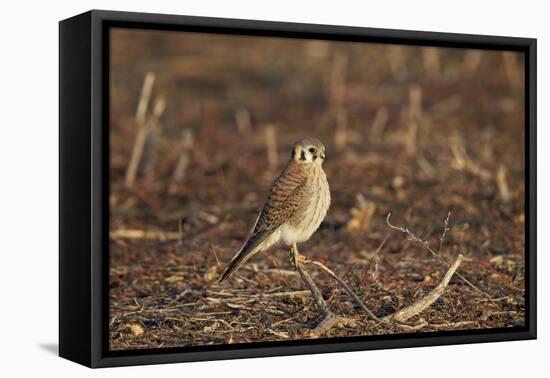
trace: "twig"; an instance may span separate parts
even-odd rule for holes
[[[288,333],[284,332],[277,332],[269,328],[268,328],[265,330],[269,333],[284,339],[288,339],[289,337]]]
[[[442,294],[448,285],[453,275],[463,260],[463,255],[459,255],[451,265],[440,284],[426,296],[416,302],[405,308],[400,310],[393,314],[389,315],[389,318],[398,322],[404,322],[423,311],[438,299]]]
[[[301,291],[279,292],[273,293],[255,295],[258,297],[265,298],[283,298],[281,297],[293,298],[306,296],[310,296],[311,292],[307,290],[303,290]]]
[[[460,321],[456,322],[452,322],[439,324],[430,324],[429,326],[430,328],[439,329],[459,328],[476,324],[474,321]]]
[[[299,273],[303,281],[306,285],[310,291],[313,296],[317,306],[321,312],[323,316],[328,317],[332,314],[334,316],[325,301],[320,291],[309,274],[304,270],[302,268],[301,263],[304,259],[299,253],[296,246],[291,247],[291,257],[294,263],[295,268]]]
[[[374,314],[363,302],[345,282],[331,270],[323,264],[317,261],[307,259],[303,262],[311,264],[315,266],[327,274],[339,283],[344,289],[356,302],[361,308],[363,310],[374,320],[378,321],[379,319]]]
[[[278,321],[274,323],[272,323],[272,327],[275,327],[282,324],[289,322],[297,318],[300,315],[295,315],[289,318],[284,319],[280,321]]]
[[[210,245],[210,250],[211,250],[215,258],[217,266],[218,267],[220,268],[221,266],[221,264],[218,257],[213,244]],[[180,240],[181,242],[181,239]]]
[[[450,217],[451,217],[451,213],[449,210],[447,217],[444,222],[444,229],[442,235],[440,239],[440,245],[439,243],[438,253],[440,253],[446,234],[449,229],[448,225]]]
[[[391,228],[399,231],[408,235],[410,239],[418,243],[424,247],[428,251],[442,262],[448,265],[448,261],[438,253],[431,248],[427,242],[419,238],[411,232],[408,228],[395,226],[390,223],[391,212],[386,216],[386,221],[387,225]],[[472,288],[488,298],[492,298],[490,295],[478,288],[462,275],[458,272],[455,273],[459,277],[467,284]]]
[[[379,245],[376,250],[374,254],[373,260],[374,262],[371,268],[372,270],[372,278],[375,283],[385,291],[389,291],[387,289],[383,287],[383,286],[379,280],[379,272],[380,256],[380,252],[383,247],[387,241],[389,237],[389,233]]]

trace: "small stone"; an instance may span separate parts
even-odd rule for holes
[[[144,332],[144,331],[143,327],[139,324],[135,323],[133,323],[129,325],[130,329],[131,332],[134,337],[139,337],[143,336]]]
[[[214,265],[209,268],[208,269],[204,275],[205,280],[208,282],[212,282],[219,278],[218,268],[217,265]]]

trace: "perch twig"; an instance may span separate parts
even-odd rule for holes
[[[311,277],[306,271],[302,269],[301,263],[306,259],[300,255],[295,243],[290,250],[292,260],[296,269],[299,273],[303,281],[312,294],[316,304],[322,314],[323,318],[316,326],[312,332],[312,336],[316,337],[322,334],[337,324],[341,320],[330,309],[323,298],[321,293]]]
[[[345,282],[331,270],[323,264],[319,262],[307,259],[303,262],[311,264],[315,266],[327,274],[339,283],[344,289],[356,302],[373,320],[377,321],[379,320],[376,316],[364,303]]]
[[[302,265],[301,263],[306,261],[304,257],[300,254],[295,244],[291,249],[291,257],[295,267],[307,287],[311,292],[319,309],[324,316],[328,316],[332,313],[330,309],[323,298],[321,293],[317,286],[311,277],[306,271],[302,269]]]

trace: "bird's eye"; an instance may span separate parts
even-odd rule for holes
[[[311,153],[315,153],[316,149],[315,151],[315,148],[310,148],[309,151]]]

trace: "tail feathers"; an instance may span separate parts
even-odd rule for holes
[[[260,250],[262,242],[271,234],[271,232],[263,231],[255,234],[249,239],[241,249],[233,258],[228,265],[220,277],[217,283],[221,283],[226,280],[236,271],[251,257]]]

